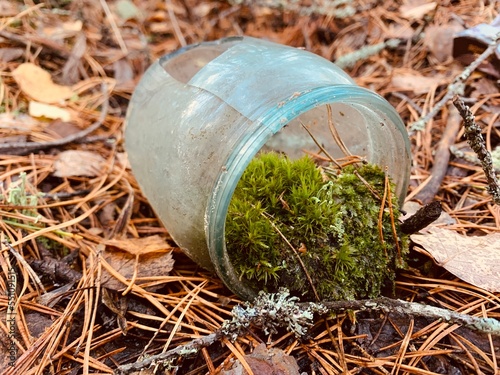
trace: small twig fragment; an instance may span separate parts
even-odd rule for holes
[[[270,218],[263,214],[261,215],[268,219],[273,228],[275,229],[280,236],[291,249],[296,257],[297,260],[304,272],[313,292],[317,301],[320,301],[320,299],[313,282],[311,277],[307,269],[298,252],[294,247],[283,234],[276,225]]]
[[[405,220],[400,224],[400,228],[403,233],[407,234],[411,234],[416,233],[438,219],[441,214],[442,210],[441,203],[438,201],[434,201],[420,208],[416,213]]]

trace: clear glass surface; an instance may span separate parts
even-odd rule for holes
[[[232,268],[226,251],[224,231],[227,209],[237,183],[249,162],[260,150],[273,150],[288,154],[291,158],[302,156],[304,150],[317,150],[315,143],[303,128],[303,123],[334,157],[343,156],[329,131],[326,105],[330,105],[334,124],[351,153],[387,168],[396,185],[401,202],[404,198],[409,181],[410,165],[410,147],[405,127],[395,110],[379,95],[357,86],[347,74],[330,62],[309,52],[252,38],[234,37],[187,47],[165,56],[150,67],[135,90],[129,108],[125,135],[126,147],[135,177],[152,206],[177,244],[193,259],[205,268],[215,270],[228,287],[244,298],[252,298],[257,291],[249,289],[238,277]]]

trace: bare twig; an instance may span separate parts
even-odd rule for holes
[[[0,36],[4,38],[29,47],[44,47],[50,49],[52,53],[57,55],[63,58],[69,58],[71,55],[71,51],[63,45],[56,42],[47,38],[44,38],[37,35],[20,35],[3,30],[0,30]]]
[[[18,262],[24,266],[29,276],[43,293],[47,293],[40,279],[36,273],[24,258],[21,254],[19,254],[9,242],[5,241],[3,241],[3,245],[7,247],[14,256]]]
[[[406,95],[402,93],[398,92],[391,92],[391,96],[392,95],[404,101],[409,105],[420,115],[422,115],[422,108],[416,104],[413,100]]]
[[[350,0],[333,0],[323,3],[314,0],[309,6],[304,6],[298,1],[272,0],[229,0],[230,5],[241,5],[283,9],[284,9],[290,12],[295,12],[303,16],[310,16],[314,14],[321,14],[337,18],[343,18],[351,16],[357,12],[355,8],[349,4]]]
[[[453,81],[448,85],[446,93],[440,101],[432,108],[430,112],[416,121],[410,124],[410,131],[420,131],[424,129],[426,123],[432,119],[441,109],[444,105],[456,95],[462,94],[465,86],[465,82],[469,77],[478,67],[478,66],[493,54],[498,46],[499,43],[500,33],[489,45],[487,49],[474,61],[470,65],[466,67],[462,73],[455,77]]]
[[[137,363],[120,366],[114,371],[116,375],[126,375],[161,362],[167,362],[179,357],[184,357],[195,354],[202,348],[210,345],[223,338],[235,340],[252,325],[259,327],[268,333],[276,332],[277,328],[282,327],[294,332],[298,336],[303,336],[312,325],[314,313],[322,315],[350,310],[375,310],[387,313],[395,313],[411,317],[418,316],[431,319],[437,319],[450,324],[458,324],[473,330],[494,335],[500,335],[500,322],[492,318],[481,318],[459,313],[445,309],[413,302],[409,302],[382,297],[370,300],[325,302],[321,303],[299,303],[297,297],[289,297],[289,292],[283,288],[279,293],[267,294],[262,291],[253,303],[245,303],[244,307],[238,305],[232,310],[233,320],[226,320],[218,330],[211,334],[191,341],[159,355],[155,355]]]
[[[481,162],[481,165],[486,176],[488,186],[488,190],[492,197],[495,204],[500,205],[500,185],[495,173],[490,152],[487,149],[481,133],[481,128],[476,124],[474,116],[468,106],[457,96],[453,99],[453,103],[464,120],[465,135],[469,144],[478,157]]]
[[[386,48],[396,48],[400,43],[400,39],[389,39],[387,41],[373,45],[364,46],[359,49],[357,49],[353,52],[339,57],[335,62],[336,65],[343,69],[352,68],[358,61],[365,60],[371,56],[378,54],[381,51]]]
[[[186,344],[177,346],[177,347],[166,352],[158,355],[151,356],[139,362],[120,366],[115,370],[115,374],[120,375],[126,375],[134,372],[139,371],[161,362],[166,362],[173,358],[195,354],[200,349],[211,345],[219,340],[223,337],[222,332],[219,330],[214,333],[208,335],[191,341]]]

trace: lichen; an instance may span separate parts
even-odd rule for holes
[[[280,288],[278,292],[269,294],[261,291],[258,296],[252,303],[246,302],[243,306],[239,305],[235,306],[232,311],[232,319],[224,322],[221,328],[222,333],[227,337],[234,341],[237,337],[251,325],[255,326],[263,330],[266,335],[276,333],[278,328],[282,327],[293,333],[298,337],[304,336],[313,324],[314,313],[324,314],[328,311],[323,305],[314,303],[304,304],[299,304],[299,298],[290,295],[290,292],[285,288]]]
[[[226,244],[231,262],[242,280],[257,290],[276,292],[282,286],[287,287],[293,294],[309,300],[320,298],[326,300],[373,298],[379,296],[383,287],[394,280],[396,267],[404,265],[404,256],[407,250],[407,239],[399,230],[397,220],[399,212],[393,184],[391,182],[392,200],[384,204],[382,221],[379,225],[380,212],[386,185],[386,176],[379,166],[369,164],[348,166],[335,173],[326,174],[307,156],[293,161],[282,155],[274,153],[263,153],[249,164],[236,189],[229,207],[226,223]],[[396,239],[393,230],[393,222],[397,233]],[[392,204],[392,215],[388,207]]]

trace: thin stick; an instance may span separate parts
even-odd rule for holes
[[[456,112],[451,112],[450,112],[445,129],[438,144],[436,152],[433,159],[433,165],[431,171],[430,181],[425,186],[419,193],[415,195],[415,199],[421,200],[423,204],[427,204],[434,200],[435,196],[437,193],[446,174],[450,157],[450,146],[454,144],[460,128],[460,119]]]
[[[384,246],[384,250],[386,258],[388,257],[387,251],[385,246],[385,242],[383,232],[383,216],[387,194],[387,183],[385,183],[384,186],[384,191],[382,199],[379,213],[378,224],[379,233],[380,241]],[[386,178],[387,180],[387,175]]]
[[[46,291],[40,279],[36,273],[24,258],[24,257],[20,255],[8,241],[3,241],[3,245],[7,247],[14,256],[25,268],[27,272],[32,279],[41,291],[42,291],[45,295]]]
[[[495,204],[500,205],[500,185],[495,173],[490,152],[487,149],[481,133],[481,128],[476,124],[474,116],[468,106],[457,96],[453,99],[453,103],[458,110],[464,121],[465,135],[469,144],[478,157],[486,177],[488,185],[488,191],[492,197]]]
[[[420,303],[397,300],[385,297],[373,299],[349,301],[348,300],[318,303],[293,303],[289,300],[294,306],[286,309],[291,314],[297,315],[304,311],[312,309],[323,314],[343,312],[347,310],[382,311],[386,313],[395,313],[407,316],[413,319],[417,316],[443,321],[449,324],[457,324],[476,331],[500,336],[500,321],[492,318],[484,318],[472,316],[432,306],[424,305]],[[169,351],[161,354],[152,356],[136,363],[119,366],[115,371],[115,375],[126,375],[138,370],[147,368],[156,363],[178,357],[191,355],[202,348],[210,345],[223,338],[236,338],[247,330],[242,328],[254,323],[262,326],[262,316],[258,303],[252,304],[247,303],[246,306],[238,306],[233,309],[233,318],[212,334],[192,340]],[[260,304],[265,305],[262,301],[274,304],[276,303],[276,294],[263,294],[258,297]],[[286,327],[290,322],[286,319],[276,319],[272,322],[278,327]],[[271,323],[267,320],[266,326]],[[310,316],[311,322],[314,317]],[[240,323],[239,319],[244,319]]]
[[[352,172],[357,176],[364,185],[369,189],[373,196],[379,200],[383,200],[382,199],[380,196],[373,188],[357,171]]]

